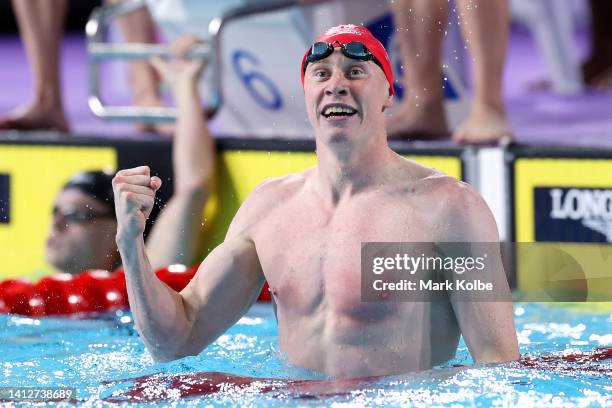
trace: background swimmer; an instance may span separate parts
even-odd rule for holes
[[[214,143],[208,131],[206,119],[202,112],[196,84],[203,67],[203,61],[183,61],[182,57],[188,48],[199,40],[191,36],[183,36],[172,43],[172,52],[178,60],[169,65],[157,60],[155,64],[163,78],[171,84],[178,108],[178,117],[176,125],[176,136],[173,141],[173,163],[174,193],[160,213],[146,242],[152,266],[157,269],[174,263],[191,264],[195,261],[197,248],[203,233],[203,226],[201,222],[203,208],[214,188],[215,148]],[[86,172],[75,175],[60,192],[54,205],[54,216],[47,243],[47,261],[60,270],[74,274],[90,269],[114,270],[120,263],[115,238],[117,226],[115,217],[112,184],[112,176],[101,172]]]

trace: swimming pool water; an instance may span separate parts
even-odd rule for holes
[[[25,386],[77,387],[77,404],[88,406],[111,406],[113,401],[127,401],[135,405],[214,406],[397,406],[505,406],[536,407],[612,406],[612,359],[581,364],[561,361],[555,358],[532,369],[516,363],[486,367],[453,368],[453,364],[471,364],[471,358],[462,340],[455,359],[442,367],[424,372],[384,378],[334,389],[327,383],[315,383],[315,388],[289,387],[281,378],[317,378],[315,374],[290,366],[278,351],[275,320],[270,305],[257,303],[237,324],[199,355],[164,364],[154,364],[134,329],[129,312],[116,312],[93,317],[47,318],[35,319],[12,315],[0,315],[0,387]],[[579,311],[542,304],[516,304],[515,314],[521,354],[533,356],[548,355],[558,357],[571,353],[589,352],[598,347],[612,346],[612,314]],[[266,379],[238,386],[235,381],[229,381],[213,393],[185,398],[178,398],[180,388],[172,389],[168,375],[188,383],[197,372],[223,372]],[[140,398],[153,398],[154,402],[126,397],[134,387],[138,388]],[[126,380],[153,375],[141,381]],[[39,405],[58,406],[57,401]]]

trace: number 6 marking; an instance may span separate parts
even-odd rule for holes
[[[271,80],[260,72],[253,70],[246,72],[241,61],[246,60],[255,66],[259,65],[259,61],[257,57],[244,50],[236,50],[232,56],[232,61],[235,72],[242,81],[250,95],[262,106],[267,109],[275,111],[281,109],[282,105],[282,100],[281,95],[277,88]],[[263,86],[268,90],[262,96],[262,86]],[[255,85],[260,82],[261,86],[257,87]]]

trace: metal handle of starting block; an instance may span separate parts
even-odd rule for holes
[[[94,43],[88,44],[88,51],[90,59],[97,60],[111,59],[136,60],[148,59],[155,56],[164,58],[169,56],[170,52],[166,45],[158,44],[134,43],[125,43],[121,44],[113,43]],[[187,58],[191,58],[208,59],[211,54],[211,47],[206,44],[193,46],[187,55]]]
[[[109,107],[103,103],[100,95],[99,74],[101,60],[110,58],[127,60],[142,59],[147,59],[155,55],[164,57],[169,55],[167,46],[150,44],[111,44],[103,41],[104,35],[108,27],[108,21],[120,15],[128,13],[146,5],[145,0],[128,0],[121,3],[96,9],[92,14],[86,26],[88,46],[90,74],[89,83],[89,106],[96,116],[108,119],[118,119],[135,120],[147,122],[173,121],[176,117],[176,108],[164,107],[141,107],[131,106]],[[220,55],[221,45],[220,37],[222,32],[228,23],[238,19],[264,13],[276,11],[301,5],[299,0],[272,0],[259,2],[233,8],[224,13],[221,17],[216,17],[211,20],[208,27],[208,32],[211,38],[211,45],[196,46],[189,57],[198,58],[208,58],[211,68],[213,91],[213,100],[210,108],[207,112],[207,117],[212,117],[219,109],[223,100],[221,75],[223,71],[222,58],[215,58]],[[329,0],[310,1],[311,4],[328,2]]]
[[[94,10],[86,26],[87,45],[89,72],[89,87],[88,104],[92,112],[98,117],[104,119],[127,120],[151,123],[174,121],[177,116],[177,109],[173,107],[110,106],[103,101],[100,90],[100,65],[103,60],[147,60],[155,56],[166,58],[170,56],[170,51],[168,45],[158,44],[134,43],[110,43],[105,41],[105,36],[111,21],[119,16],[132,12],[146,6],[146,2],[142,0],[129,0],[110,6],[101,7]],[[213,93],[211,104],[205,113],[209,119],[218,111],[221,105],[220,77],[215,71],[217,64],[210,64],[213,71]],[[188,54],[187,58],[199,58],[209,61],[214,60],[215,52],[210,44],[202,44],[193,47]]]

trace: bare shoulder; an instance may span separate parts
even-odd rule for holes
[[[429,201],[429,196],[438,196],[439,198],[450,199],[456,198],[464,195],[466,189],[471,189],[471,187],[465,183],[457,181],[456,179],[438,170],[405,158],[401,158],[399,176],[397,179],[401,192],[415,193]],[[443,202],[440,199],[435,201]]]
[[[470,185],[432,168],[412,162],[407,164],[410,168],[408,173],[412,174],[412,180],[405,179],[402,183],[411,187],[406,191],[416,195],[421,209],[434,216],[438,220],[437,227],[441,241],[498,241],[497,226],[490,209],[479,193]]]
[[[453,241],[493,242],[499,240],[499,236],[496,223],[490,208],[480,194],[469,184],[446,175],[437,176],[437,180],[431,182],[436,184],[435,193],[442,203],[439,213],[441,224],[447,226],[441,232],[443,233],[442,240]]]
[[[445,204],[443,208],[447,211],[456,215],[461,214],[467,214],[474,211],[478,211],[488,207],[486,203],[481,196],[471,185],[440,172],[435,173],[421,181],[440,198],[441,202]]]
[[[304,172],[266,179],[257,186],[253,190],[242,204],[235,216],[231,224],[227,235],[244,234],[250,235],[250,231],[260,223],[266,221],[269,217],[274,216],[275,210],[299,191],[304,184],[306,177]]]

